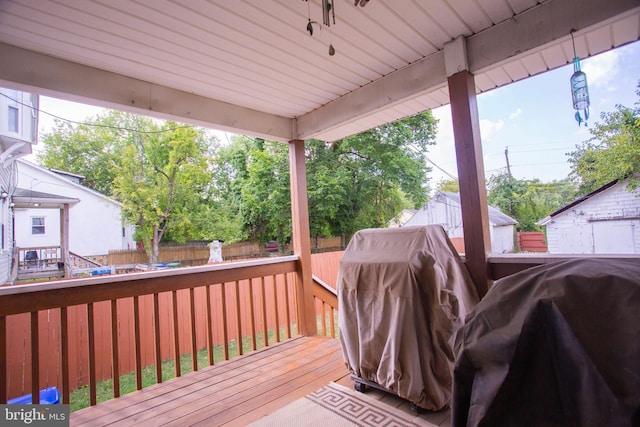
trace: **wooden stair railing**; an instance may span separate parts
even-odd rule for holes
[[[69,251],[68,254],[70,263],[74,259],[78,260],[72,263],[75,268],[85,268],[98,267],[102,267],[102,264],[82,256],[73,252]]]
[[[336,338],[336,324],[338,309],[337,291],[323,281],[318,276],[313,275],[313,292],[316,305],[316,312],[319,324],[318,331],[321,335]]]

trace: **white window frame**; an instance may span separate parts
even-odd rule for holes
[[[41,236],[46,234],[46,220],[44,216],[33,216],[35,217],[31,217],[31,235],[36,236]],[[34,233],[34,229],[36,229],[37,228],[41,228],[43,232]],[[42,220],[42,224],[35,224],[35,220]]]
[[[21,110],[20,105],[21,95],[18,91],[9,89],[7,92],[7,131],[19,134],[21,127]]]

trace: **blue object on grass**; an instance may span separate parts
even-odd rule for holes
[[[40,404],[60,404],[60,394],[57,387],[48,387],[40,391]],[[27,394],[10,400],[6,403],[10,404],[32,404],[32,394]]]
[[[100,275],[111,274],[111,267],[103,267],[101,268],[94,269],[92,272],[92,275]]]

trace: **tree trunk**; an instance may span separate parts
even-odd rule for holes
[[[159,254],[159,246],[160,238],[157,227],[154,227],[153,237],[151,243],[150,263],[156,263],[158,262]]]

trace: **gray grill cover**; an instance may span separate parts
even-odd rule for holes
[[[357,232],[350,242],[340,262],[338,278],[339,332],[344,358],[348,368],[359,377],[373,382],[426,409],[438,411],[450,403],[454,360],[450,339],[462,323],[466,315],[478,301],[477,294],[465,267],[441,226],[426,226],[386,229],[368,229]]]
[[[452,417],[454,426],[640,426],[640,260],[577,259],[535,267],[497,281],[468,317],[465,326],[457,332]]]

